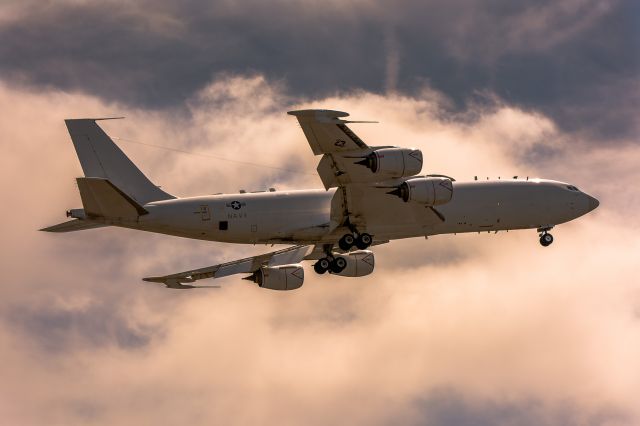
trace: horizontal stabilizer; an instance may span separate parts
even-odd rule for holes
[[[61,233],[77,231],[98,228],[109,226],[99,223],[92,222],[74,219],[69,221],[58,224],[41,229],[40,231]]]
[[[121,218],[134,219],[141,215],[149,213],[143,207],[130,197],[119,189],[107,179],[101,178],[87,177],[85,178],[77,178],[77,182],[84,208],[85,214],[89,217]]]

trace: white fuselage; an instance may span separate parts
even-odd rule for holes
[[[365,228],[358,231],[370,233],[378,241],[440,234],[550,227],[582,216],[597,207],[597,200],[563,182],[533,179],[529,180],[503,180],[454,182],[453,197],[450,202],[436,207],[445,218],[444,222],[437,218],[430,209],[419,203],[406,202],[381,190],[369,195],[363,203],[370,203],[373,208],[364,207],[369,211]],[[109,220],[108,224],[189,238],[234,243],[279,243],[336,242],[344,233],[346,227],[332,219],[332,200],[336,194],[336,189],[228,194],[175,199],[148,203],[144,207],[149,213],[140,217],[136,222]]]

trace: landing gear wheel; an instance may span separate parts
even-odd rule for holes
[[[353,235],[349,234],[345,234],[338,242],[339,247],[344,251],[348,251],[352,248],[355,243],[355,239]]]
[[[329,269],[331,265],[330,261],[326,258],[320,258],[314,265],[314,271],[319,274],[324,274]]]
[[[372,243],[372,237],[370,234],[365,233],[361,234],[360,234],[358,238],[356,239],[355,244],[358,249],[363,250],[369,247]]]
[[[551,234],[547,233],[543,233],[540,237],[540,244],[545,247],[546,247],[553,243],[553,237]]]
[[[346,259],[338,256],[339,257],[335,257],[333,261],[331,262],[330,267],[331,272],[335,273],[339,273],[343,271],[346,267],[347,263]]]

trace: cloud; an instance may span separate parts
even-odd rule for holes
[[[390,28],[386,32],[384,41],[386,53],[386,70],[385,89],[387,93],[391,93],[395,92],[397,88],[399,75],[400,57],[398,41],[396,40],[395,30]]]
[[[542,111],[565,131],[588,133],[587,139],[606,138],[611,144],[638,135],[636,116],[638,92],[638,30],[633,18],[638,12],[635,2],[583,0],[500,2],[461,0],[437,3],[412,0],[399,4],[390,1],[292,2],[288,0],[269,2],[186,1],[178,5],[168,1],[139,1],[110,0],[101,2],[73,1],[50,2],[44,6],[35,1],[12,2],[0,8],[0,72],[12,83],[29,87],[80,90],[103,98],[145,108],[164,109],[185,102],[218,74],[263,74],[271,81],[280,80],[299,98],[321,98],[357,88],[376,93],[392,90],[411,96],[426,82],[452,99],[453,111],[465,110],[468,102],[488,90],[522,109]]]
[[[444,425],[475,426],[488,425],[572,425],[595,424],[623,424],[630,420],[622,414],[612,411],[605,411],[585,416],[569,404],[552,407],[548,407],[536,400],[503,401],[497,402],[488,400],[484,401],[468,400],[456,393],[445,390],[439,390],[434,392],[418,404],[419,409],[426,415],[414,424]]]
[[[20,307],[16,307],[8,312],[5,321],[13,326],[14,330],[33,337],[33,342],[41,346],[41,351],[54,354],[62,352],[67,353],[81,347],[88,347],[92,350],[96,350],[106,344],[113,344],[126,348],[136,348],[141,347],[149,343],[153,330],[145,330],[142,325],[128,324],[125,320],[129,315],[123,307],[115,307],[111,304],[98,303],[85,306],[64,307],[47,305]]]
[[[568,0],[559,2],[547,1],[515,5],[498,3],[493,5],[481,2],[459,2],[459,6],[468,6],[462,8],[460,24],[456,26],[451,39],[446,41],[457,56],[469,60],[492,61],[508,54],[551,50],[561,44],[570,42],[594,26],[613,9],[620,4],[616,1],[578,0]],[[487,31],[482,37],[476,37],[480,29]]]
[[[635,424],[640,417],[637,406],[640,292],[637,285],[638,222],[637,167],[640,151],[631,141],[614,149],[574,139],[542,112],[525,110],[496,97],[451,116],[445,113],[452,100],[427,85],[411,96],[354,91],[300,101],[285,85],[258,74],[229,75],[211,81],[184,103],[162,111],[106,100],[78,92],[24,90],[5,84],[0,86],[3,131],[0,184],[5,208],[0,305],[0,353],[3,359],[0,419],[13,424],[216,423],[349,424],[460,424],[473,418],[486,424]],[[425,171],[448,173],[463,181],[479,176],[539,175],[566,180],[597,196],[603,203],[594,213],[556,229],[554,246],[541,249],[534,231],[446,236],[399,241],[376,248],[376,272],[366,279],[315,276],[309,268],[303,288],[289,293],[267,292],[234,277],[221,280],[222,289],[176,292],[140,282],[142,276],[203,266],[264,251],[270,248],[193,241],[120,229],[103,229],[65,235],[40,234],[34,230],[64,218],[63,210],[80,205],[73,179],[81,173],[62,120],[68,117],[122,114],[128,119],[104,123],[108,132],[125,139],[267,165],[276,169],[176,153],[124,141],[120,145],[153,181],[179,195],[266,188],[321,187],[313,171],[316,163],[295,120],[283,113],[289,109],[312,106],[345,109],[356,119],[378,119],[382,123],[352,126],[367,143],[420,147],[425,153]]]

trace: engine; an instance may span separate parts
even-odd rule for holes
[[[340,272],[334,274],[337,275],[351,277],[359,277],[371,274],[374,269],[374,255],[372,251],[366,250],[362,250],[360,251],[355,251],[351,252],[347,255],[341,255],[347,262],[346,267]]]
[[[360,161],[355,163],[366,167],[382,179],[387,179],[412,176],[416,175],[421,171],[423,162],[422,152],[418,150],[402,148],[383,148],[375,151],[368,155]]]
[[[258,284],[260,287],[280,291],[292,290],[302,287],[304,280],[304,270],[300,264],[294,264],[290,265],[285,265],[270,267],[262,267],[252,275],[246,278]]]
[[[453,193],[453,187],[451,179],[440,177],[419,177],[408,179],[395,189],[388,193],[399,197],[405,202],[416,202],[430,206],[445,204],[451,200]]]

